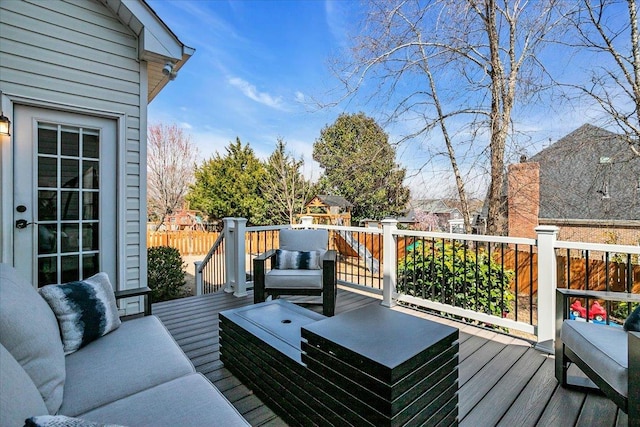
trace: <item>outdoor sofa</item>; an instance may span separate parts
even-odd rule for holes
[[[0,263],[0,425],[8,427],[25,425],[25,420],[45,424],[52,419],[74,425],[78,418],[90,425],[101,423],[131,426],[171,426],[188,425],[211,426],[245,426],[249,425],[225,397],[203,376],[195,371],[194,367],[157,317],[151,315],[120,322],[116,309],[116,329],[71,352],[67,348],[66,332],[48,301],[11,266]],[[70,422],[66,417],[74,417]],[[115,308],[115,296],[112,302]]]

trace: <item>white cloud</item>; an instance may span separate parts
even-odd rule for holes
[[[295,97],[296,101],[301,102],[305,102],[306,98],[304,94],[305,93],[299,92],[301,91],[296,91],[295,93]]]
[[[351,11],[347,11],[345,6],[346,2],[342,2],[334,0],[325,0],[325,11],[327,27],[334,38],[343,48],[349,45],[349,32],[352,28],[355,21]]]
[[[281,97],[275,97],[265,92],[258,91],[256,87],[248,82],[238,77],[232,77],[228,79],[228,83],[241,90],[242,93],[249,98],[268,107],[280,110],[286,110],[283,104]]]

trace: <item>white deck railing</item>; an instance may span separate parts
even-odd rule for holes
[[[241,296],[247,295],[247,287],[252,287],[252,262],[254,257],[266,250],[277,247],[277,235],[279,230],[290,227],[296,228],[307,227],[328,229],[333,247],[340,250],[338,273],[338,284],[381,295],[384,306],[392,306],[400,302],[501,328],[523,332],[532,336],[540,349],[552,352],[555,333],[555,290],[557,286],[568,287],[574,282],[558,283],[558,263],[561,257],[558,252],[567,251],[566,264],[572,262],[569,255],[574,254],[588,261],[590,253],[603,253],[598,256],[607,262],[606,269],[608,273],[611,259],[623,259],[627,266],[626,291],[630,291],[636,285],[632,267],[637,264],[640,257],[640,246],[612,245],[556,241],[558,228],[551,226],[536,227],[537,239],[398,230],[396,220],[383,220],[381,228],[367,228],[309,224],[256,227],[246,227],[246,220],[242,218],[225,218],[225,291]],[[398,262],[413,255],[417,247],[426,247],[435,242],[446,242],[464,248],[466,261],[466,248],[479,248],[500,260],[503,274],[508,271],[515,279],[515,303],[506,310],[509,314],[500,316],[467,306],[404,292],[398,282]],[[515,260],[505,261],[507,252],[515,255]],[[589,262],[584,262],[588,278]],[[454,265],[452,281],[458,272]]]

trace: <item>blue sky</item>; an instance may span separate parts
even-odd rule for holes
[[[224,148],[238,136],[243,143],[249,143],[259,157],[264,159],[274,150],[277,138],[283,138],[293,155],[305,158],[306,175],[317,179],[321,170],[311,159],[313,144],[324,126],[332,124],[341,112],[363,112],[380,121],[381,103],[360,103],[357,98],[330,109],[318,110],[311,99],[326,98],[328,92],[337,87],[338,82],[329,69],[328,60],[349,45],[349,32],[361,20],[360,2],[337,0],[224,1],[148,0],[151,6],[183,43],[196,49],[195,54],[149,106],[149,123],[176,123],[184,128],[198,148],[203,159],[207,159],[216,152],[224,153]],[[584,107],[558,107],[553,106],[524,108],[514,112],[514,122],[519,131],[525,133],[520,142],[526,154],[530,155],[589,121],[594,114]],[[414,198],[453,196],[454,185],[448,170],[448,162],[442,157],[425,165],[429,156],[422,147],[422,141],[411,141],[397,148],[397,162],[407,168],[407,182]],[[548,54],[549,65],[567,75],[573,67],[586,66],[584,58],[568,58],[556,51]],[[411,124],[406,122],[386,129],[392,143],[398,141]],[[468,189],[472,195],[483,197],[487,179],[476,179]],[[471,175],[483,173],[483,167],[476,165],[468,165]]]
[[[198,147],[203,158],[208,158],[216,152],[224,153],[224,148],[238,136],[243,143],[249,143],[259,157],[266,158],[274,150],[277,138],[283,138],[295,156],[304,156],[308,174],[319,175],[318,167],[311,165],[312,145],[324,126],[332,123],[344,108],[317,111],[311,98],[320,96],[336,84],[328,68],[327,59],[347,41],[343,27],[348,21],[347,14],[357,3],[311,1],[149,1],[156,12],[185,44],[196,49],[196,53],[180,71],[177,79],[169,83],[149,106],[149,123],[176,123],[184,127]]]

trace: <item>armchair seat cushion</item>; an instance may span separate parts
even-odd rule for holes
[[[64,387],[64,398],[60,413],[70,416],[77,416],[93,409],[179,377],[195,372],[194,368],[161,322],[154,316],[148,316],[124,323],[116,330],[85,346],[82,350],[66,356],[66,366],[67,380]]]
[[[619,393],[626,396],[628,392],[628,341],[627,334],[623,329],[610,326],[570,320],[564,320],[561,330],[561,339],[565,346],[569,348]]]
[[[322,270],[283,270],[273,269],[265,273],[265,289],[317,289],[321,291],[323,287],[323,281]]]

